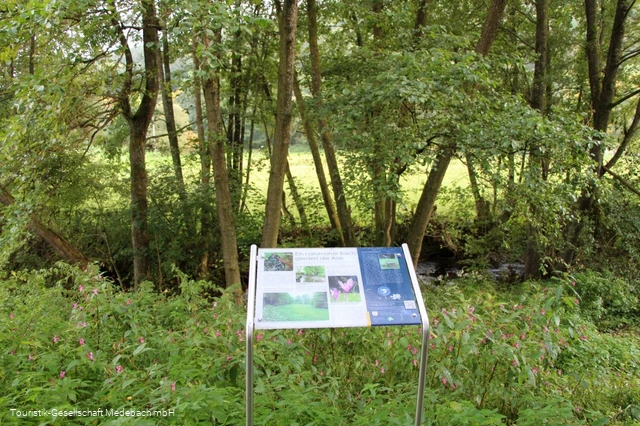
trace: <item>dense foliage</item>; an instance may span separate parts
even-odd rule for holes
[[[1,282],[0,339],[2,348],[0,374],[4,383],[0,414],[1,423],[66,424],[122,424],[117,417],[18,418],[10,409],[104,410],[174,410],[175,414],[157,418],[131,417],[127,424],[206,424],[235,425],[244,423],[245,314],[233,302],[230,292],[217,297],[206,296],[216,289],[206,281],[192,281],[183,275],[178,294],[156,294],[147,283],[136,292],[123,292],[92,269],[85,272],[60,264],[52,269],[13,274]],[[425,424],[632,424],[640,419],[640,343],[636,337],[601,334],[587,317],[594,317],[592,286],[604,277],[587,275],[538,283],[528,282],[517,288],[499,290],[480,276],[467,276],[445,286],[425,288],[424,299],[432,317],[425,405]],[[259,332],[255,342],[256,394],[255,408],[256,424],[359,424],[366,425],[413,424],[421,331],[414,326],[366,329],[287,330]]]

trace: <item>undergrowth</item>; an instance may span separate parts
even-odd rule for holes
[[[133,292],[123,292],[92,269],[84,272],[60,263],[56,268],[26,273],[14,272],[0,283],[0,382],[0,424],[190,424],[237,425],[245,423],[245,308],[234,304],[231,291],[216,297],[206,296],[217,290],[210,282],[181,279],[179,294],[155,293],[150,282]],[[594,324],[593,308],[581,313],[581,304],[593,303],[576,290],[585,286],[571,277],[543,282],[528,282],[506,291],[481,278],[470,276],[439,287],[425,288],[423,295],[430,314],[431,328],[424,409],[424,425],[638,424],[640,414],[640,342],[631,332],[624,336],[599,332]],[[257,332],[255,347],[255,423],[261,425],[413,425],[417,390],[420,329],[413,326],[360,329],[279,330]],[[103,416],[91,410],[139,411],[131,416]],[[75,410],[88,415],[52,416],[51,411]],[[29,410],[50,411],[37,418]]]

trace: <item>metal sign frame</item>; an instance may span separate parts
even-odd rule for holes
[[[254,391],[253,344],[254,336],[257,275],[258,250],[256,245],[252,245],[250,251],[250,259],[247,306],[246,335],[246,426],[254,426]],[[422,343],[420,353],[420,365],[415,422],[416,426],[420,425],[422,421],[424,395],[428,357],[428,344],[430,329],[428,315],[422,296],[410,253],[407,244],[403,244],[402,249],[411,281],[422,323]]]

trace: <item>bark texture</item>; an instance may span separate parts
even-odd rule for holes
[[[122,25],[116,15],[112,17],[113,25],[124,51],[125,61],[125,75],[123,86],[118,98],[119,109],[128,123],[130,132],[129,147],[131,190],[131,212],[132,242],[134,258],[134,287],[148,278],[150,269],[150,257],[148,227],[147,210],[148,206],[147,193],[148,182],[145,156],[147,131],[153,117],[158,93],[158,56],[157,47],[159,43],[158,32],[159,25],[156,14],[155,3],[151,0],[141,0],[142,18],[142,34],[144,62],[144,88],[138,108],[134,113],[131,107],[130,98],[133,93],[132,87],[133,83],[134,63],[132,53]]]
[[[295,51],[295,37],[298,9],[296,0],[285,0],[280,16],[280,42],[278,80],[278,92],[276,106],[276,125],[274,135],[274,142],[269,181],[261,246],[265,248],[276,247],[281,218],[281,206],[288,151],[290,139],[293,78]]]
[[[220,100],[220,87],[218,75],[209,70],[209,74],[203,83],[203,88],[206,110],[208,135],[212,161],[218,218],[220,229],[223,260],[225,275],[225,283],[227,287],[240,283],[240,274],[238,262],[237,242],[229,184],[229,180],[227,172],[225,154],[225,137],[222,130]],[[217,45],[221,37],[221,33],[218,29],[215,34]]]
[[[346,246],[352,247],[357,245],[355,234],[347,201],[336,155],[327,124],[326,119],[320,118],[318,124],[318,128],[320,132],[323,147],[326,159],[337,209],[338,216],[342,232],[342,238]],[[311,93],[317,103],[321,103],[322,99],[322,80],[319,49],[318,45],[316,7],[316,0],[307,0],[307,7],[309,34],[309,45],[311,65]]]
[[[306,135],[312,156],[325,207],[329,218],[332,229],[338,230],[341,237],[341,242],[344,246],[344,239],[335,207],[329,188],[325,173],[323,164],[317,141],[315,136],[313,124],[308,116],[299,83],[296,75],[294,75],[294,91],[299,112],[302,119]]]

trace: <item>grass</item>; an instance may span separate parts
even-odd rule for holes
[[[279,306],[265,305],[263,312],[263,317],[265,321],[316,321],[329,320],[328,309],[316,308],[308,304],[288,304]]]
[[[298,144],[291,147],[289,155],[289,163],[291,172],[298,186],[299,191],[313,200],[320,200],[320,190],[315,168],[311,154],[306,145]],[[254,197],[248,197],[248,206],[250,211],[255,212],[262,210],[268,186],[269,176],[268,160],[266,154],[266,149],[254,149],[252,156],[250,176],[250,186],[255,190]],[[428,167],[416,167],[407,171],[401,178],[401,187],[403,202],[399,207],[399,211],[412,211],[417,204],[426,180]],[[147,166],[150,182],[162,174],[172,173],[172,161],[167,149],[147,152]],[[186,145],[181,144],[183,148],[182,156],[183,174],[187,186],[194,187],[198,185],[199,179],[200,167],[198,155]],[[443,188],[453,188],[458,187],[465,188],[469,185],[466,167],[460,160],[454,159],[451,163],[443,182]],[[121,185],[129,179],[128,162],[128,156],[125,152],[119,161],[126,166],[119,169],[119,181]],[[129,188],[122,188],[123,197],[119,197],[117,193],[113,193],[114,200],[103,200],[107,206],[112,205],[119,205],[124,202],[128,202],[127,193]],[[93,160],[97,162],[106,162],[104,155],[96,148],[92,153]],[[369,221],[370,212],[357,212],[352,205],[356,219]],[[289,194],[288,184],[284,183],[289,209],[293,214],[297,215]],[[155,146],[166,147],[167,143],[163,138],[159,138]],[[245,160],[244,169],[246,174],[247,167],[248,152],[245,151]],[[445,211],[456,206],[441,206],[439,211]],[[325,174],[328,178],[328,167],[324,164]]]

